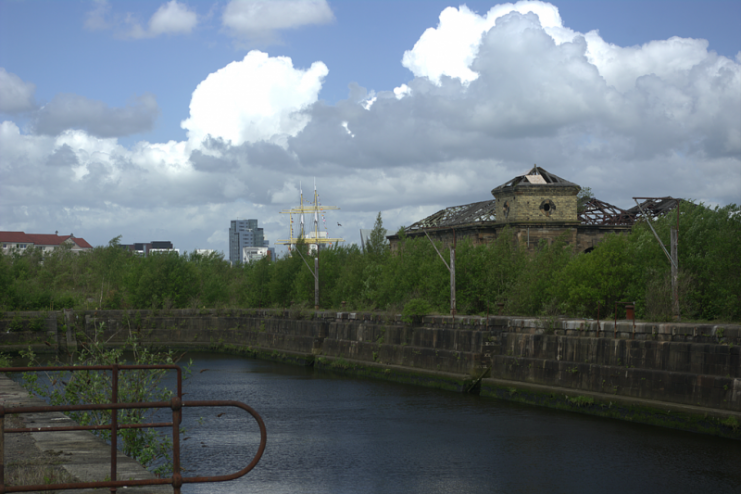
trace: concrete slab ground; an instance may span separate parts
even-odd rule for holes
[[[49,432],[5,434],[5,461],[6,481],[11,481],[7,474],[11,471],[19,472],[27,479],[33,479],[32,470],[39,470],[38,480],[26,480],[24,484],[46,483],[43,479],[52,477],[54,483],[101,481],[110,480],[110,446],[103,440],[86,431]],[[0,402],[6,409],[6,428],[68,426],[75,425],[74,421],[60,412],[32,414],[12,415],[12,407],[46,405],[43,401],[29,394],[20,385],[0,373]],[[154,479],[154,475],[134,460],[119,452],[117,456],[118,479]],[[157,494],[172,493],[172,486],[161,486],[119,488],[118,493],[145,494]],[[110,494],[110,489],[65,490],[57,492],[77,494]]]

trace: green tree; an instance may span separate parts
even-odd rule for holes
[[[139,258],[128,274],[127,285],[131,305],[137,308],[180,308],[187,307],[193,298],[198,294],[199,282],[195,266],[186,259],[173,252],[167,252],[150,255],[144,258]]]
[[[507,310],[516,314],[528,315],[551,314],[560,310],[558,306],[559,294],[555,289],[560,271],[567,265],[574,255],[572,250],[561,237],[550,244],[545,240],[541,240],[536,251],[528,255],[512,286],[506,301]]]
[[[683,200],[679,207],[679,244],[678,248],[680,272],[686,279],[691,280],[688,292],[681,301],[684,308],[684,315],[709,320],[720,319],[741,320],[741,209],[735,204],[713,208]],[[635,258],[630,261],[641,267],[644,286],[657,277],[668,276],[670,265],[647,223],[643,221],[633,227],[630,238],[635,247]],[[670,230],[676,227],[677,215],[673,212],[651,222],[667,249],[670,244]]]
[[[348,247],[339,247],[346,250],[341,260],[341,265],[337,266],[337,277],[332,289],[327,292],[322,292],[328,294],[331,305],[335,307],[340,307],[343,301],[347,302],[348,307],[357,308],[366,307],[361,297],[363,285],[363,273],[368,260],[362,253],[358,246],[354,244]],[[320,276],[323,280],[324,274],[323,264],[320,264]]]
[[[244,270],[237,268],[232,268],[229,262],[225,260],[223,254],[212,252],[204,255],[194,252],[186,256],[187,261],[195,267],[196,274],[198,281],[198,290],[194,293],[191,305],[211,307],[227,306],[237,301],[231,298],[230,290],[232,283],[232,278]],[[244,266],[240,263],[239,267]]]
[[[511,295],[511,288],[516,281],[527,260],[527,252],[519,246],[511,228],[507,226],[501,230],[494,241],[488,244],[474,246],[469,241],[459,242],[456,257],[456,281],[458,310],[464,313],[492,313],[496,311],[496,303],[506,301]]]
[[[381,212],[379,212],[372,230],[368,241],[365,246],[365,250],[366,254],[377,260],[387,253],[388,249],[388,242],[386,238],[387,231],[383,226],[383,222]]]
[[[270,305],[284,307],[288,306],[293,299],[295,284],[295,279],[301,270],[307,270],[299,252],[308,260],[308,250],[306,245],[301,238],[294,248],[297,252],[288,253],[283,258],[276,262],[271,272],[271,276],[267,286],[270,297]]]
[[[400,308],[412,299],[425,299],[434,310],[445,312],[449,310],[450,295],[449,284],[450,277],[447,269],[440,259],[427,237],[408,238],[402,235],[399,239],[398,248],[393,255],[388,255],[383,259],[383,263],[369,263],[365,272],[364,296],[378,307],[387,308]],[[448,263],[447,253],[443,252]]]
[[[568,314],[583,316],[596,317],[599,304],[603,316],[611,310],[617,301],[635,301],[641,298],[644,289],[640,277],[640,268],[634,262],[635,252],[628,236],[619,234],[608,234],[600,245],[590,253],[577,255],[561,269],[555,278],[553,296],[562,303],[561,308]]]
[[[586,205],[590,200],[594,198],[594,195],[590,187],[582,187],[577,196],[577,212],[580,213],[584,212],[586,209]]]

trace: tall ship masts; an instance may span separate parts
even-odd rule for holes
[[[289,239],[279,239],[276,244],[288,245],[290,252],[294,248],[301,238],[304,243],[309,245],[309,251],[314,252],[329,245],[345,241],[341,238],[330,238],[326,224],[326,220],[323,213],[328,210],[338,210],[341,208],[334,206],[325,206],[320,203],[315,180],[314,181],[314,198],[313,203],[309,204],[304,202],[302,187],[301,182],[299,189],[299,207],[281,211],[281,214],[288,214],[290,219],[289,226]],[[313,222],[312,231],[306,232],[305,225],[305,217],[306,213],[314,215]],[[300,225],[296,236],[294,233],[293,224],[293,215],[299,215],[300,219]],[[324,223],[325,231],[321,231],[320,222],[320,216]]]

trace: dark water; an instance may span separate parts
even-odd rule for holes
[[[254,471],[238,480],[217,484],[183,485],[183,493],[636,493],[741,493],[741,442],[514,404],[473,396],[381,382],[348,378],[321,371],[223,355],[193,354],[193,377],[185,384],[186,400],[233,399],[254,407],[264,418],[268,433],[267,450]],[[185,475],[215,475],[235,472],[249,463],[257,447],[257,428],[247,414],[237,409],[186,409],[183,422],[191,438],[183,443],[184,466],[193,469]]]

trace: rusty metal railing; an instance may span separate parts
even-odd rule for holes
[[[265,425],[259,414],[247,405],[233,400],[199,401],[182,401],[182,369],[176,365],[116,365],[35,367],[16,367],[0,368],[0,372],[112,371],[111,403],[49,406],[5,407],[0,403],[0,493],[91,488],[109,488],[114,494],[118,487],[133,486],[172,485],[175,494],[180,494],[180,487],[185,483],[197,483],[226,481],[238,478],[246,474],[256,466],[265,450],[267,438]],[[6,486],[4,475],[4,433],[81,431],[79,430],[111,430],[111,468],[109,481],[83,482],[20,486]],[[228,475],[185,477],[181,476],[180,453],[180,426],[183,407],[218,407],[220,406],[236,407],[246,411],[256,420],[260,431],[260,443],[257,451],[251,462],[241,470]],[[117,476],[117,433],[122,429],[156,428],[172,427],[173,465],[173,475],[169,478],[134,480],[115,480]],[[118,379],[120,370],[159,370],[157,369],[175,370],[177,374],[177,394],[169,401],[152,402],[118,403]],[[111,425],[78,426],[5,429],[4,418],[6,413],[16,414],[54,412],[89,411],[94,410],[111,410]],[[171,408],[173,421],[161,423],[129,424],[118,425],[118,409]]]

